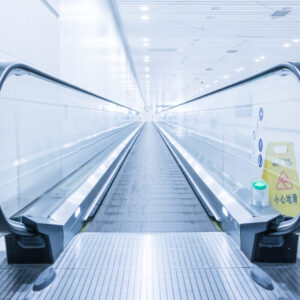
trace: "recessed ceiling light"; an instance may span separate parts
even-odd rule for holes
[[[262,60],[265,59],[265,56],[260,56],[261,61]]]
[[[228,52],[226,53],[236,53],[238,51],[235,49],[231,49],[226,51]]]
[[[148,11],[149,9],[149,7],[147,6],[141,6],[140,9],[142,11]]]
[[[257,59],[254,59],[254,62],[259,62],[261,60]]]
[[[151,77],[147,74],[146,73],[145,78],[149,79]]]
[[[149,47],[149,43],[144,43],[143,46],[145,47]]]
[[[298,43],[300,40],[298,39],[293,39],[294,44],[295,43]]]
[[[143,42],[149,42],[149,39],[147,38],[143,38]]]
[[[237,35],[237,37],[246,38],[266,38],[266,36],[262,35]]]
[[[149,72],[150,68],[149,70],[149,67],[145,67],[145,71],[148,72]]]
[[[236,69],[236,72],[240,72],[240,71],[244,70],[244,67],[240,67]]]
[[[144,15],[140,18],[142,18],[142,20],[149,20],[149,16],[148,15]]]
[[[286,43],[282,46],[286,48],[290,47],[290,44],[289,43]]]

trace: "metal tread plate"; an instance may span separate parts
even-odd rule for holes
[[[39,292],[32,291],[32,282],[42,270],[43,266],[22,266],[18,265],[10,266],[4,261],[0,264],[0,299],[170,299],[300,299],[300,288],[299,283],[300,271],[299,264],[291,265],[267,266],[276,288],[272,291],[268,291],[257,285],[250,279],[249,272],[252,265],[241,252],[233,241],[227,234],[218,232],[201,233],[81,233],[75,237],[54,265],[57,275],[56,279],[50,286]]]

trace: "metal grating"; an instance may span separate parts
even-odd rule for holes
[[[273,266],[269,271],[275,283],[275,290],[268,291],[256,285],[249,277],[249,271],[251,264],[240,251],[230,237],[224,233],[154,233],[150,234],[140,233],[81,233],[76,236],[54,265],[58,276],[51,285],[41,292],[32,292],[32,282],[40,271],[40,268],[27,268],[23,266],[8,266],[4,261],[0,266],[0,299],[7,299],[154,299],[256,299],[300,299],[300,288],[297,282],[300,275],[300,268],[295,266],[277,268]]]

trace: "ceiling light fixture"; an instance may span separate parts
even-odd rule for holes
[[[148,11],[149,9],[149,7],[147,6],[141,6],[140,9],[142,11]]]
[[[236,69],[236,72],[240,72],[240,71],[244,70],[244,67],[240,67]]]
[[[143,38],[143,42],[149,42],[149,39],[147,38]]]
[[[149,70],[149,67],[145,67],[145,71],[148,72],[149,72],[150,68]]]
[[[148,15],[144,15],[140,18],[142,18],[142,20],[149,20],[149,16]]]
[[[143,46],[145,47],[149,47],[149,43],[144,43]]]
[[[290,47],[290,44],[288,43],[286,43],[282,45],[284,46],[282,47],[286,48]]]
[[[300,40],[298,39],[293,39],[294,44],[295,43],[298,43]]]

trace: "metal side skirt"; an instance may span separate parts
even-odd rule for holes
[[[195,181],[188,171],[184,164],[182,162],[179,157],[174,150],[170,142],[166,137],[161,128],[157,125],[157,129],[168,148],[176,160],[177,163],[182,170],[185,175],[193,188],[199,199],[205,208],[209,216],[214,218],[217,222],[221,222],[222,218],[212,206],[209,201],[201,190],[200,190]]]
[[[85,221],[94,216],[99,206],[104,198],[106,194],[106,193],[110,187],[123,164],[126,158],[137,139],[144,125],[140,127],[139,128],[133,139],[132,139],[127,147],[126,151],[124,151],[121,155],[113,169],[110,174],[105,183],[97,195],[84,216],[83,217],[83,221]]]
[[[243,252],[251,261],[280,262],[296,262],[298,235],[285,236],[280,244],[276,242],[275,238],[271,238],[273,243],[271,246],[269,239],[266,235],[270,228],[281,221],[282,217],[280,213],[260,216],[254,216],[240,203],[221,186],[187,151],[158,124],[156,123],[158,130],[179,164],[200,200],[213,217],[220,222],[223,230],[231,235],[238,244]]]
[[[84,183],[79,186],[58,208],[48,216],[41,217],[28,215],[24,214],[18,223],[6,218],[0,208],[0,230],[5,233],[7,260],[10,264],[29,264],[33,263],[42,264],[54,262],[75,234],[81,230],[84,220],[96,210],[100,203],[131,148],[143,126],[143,122],[120,143],[87,179]]]
[[[86,182],[79,187],[75,192],[68,197],[60,207],[49,216],[51,219],[64,226],[64,245],[66,246],[72,237],[81,230],[84,221],[94,214],[103,199],[113,180],[134,143],[144,125],[142,123],[138,128],[133,131],[109,156],[104,163],[99,166],[94,173],[90,175]]]

